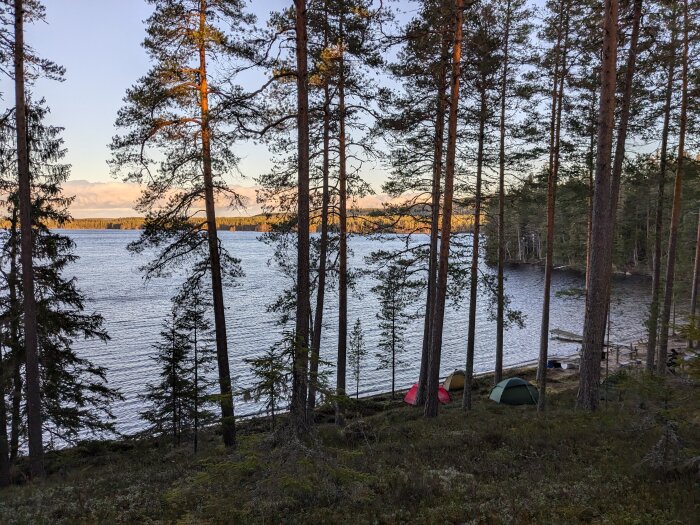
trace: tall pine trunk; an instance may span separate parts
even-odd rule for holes
[[[486,79],[484,74],[481,79],[481,85],[479,119],[479,130],[477,160],[475,200],[474,211],[472,254],[470,273],[470,285],[468,331],[465,379],[465,387],[463,393],[462,406],[463,410],[470,410],[472,406],[472,393],[474,362],[476,318],[478,287],[478,275],[480,232],[481,198],[482,174],[484,159],[485,128],[487,116],[487,106]]]
[[[498,198],[498,257],[497,280],[496,354],[495,359],[494,381],[495,385],[502,380],[504,338],[504,303],[505,299],[504,284],[505,244],[505,171],[506,105],[509,59],[509,44],[511,13],[511,0],[507,0],[504,42],[503,71],[501,82],[501,93],[499,143],[499,175]]]
[[[15,90],[15,108],[18,164],[21,247],[20,253],[22,270],[26,387],[27,391],[26,407],[27,413],[28,448],[30,461],[30,472],[33,477],[40,477],[44,475],[41,405],[41,395],[38,346],[37,314],[34,292],[32,247],[31,182],[28,147],[28,132],[27,128],[24,59],[24,0],[15,0],[15,41],[14,58]]]
[[[610,310],[610,303],[612,283],[612,252],[614,248],[614,242],[618,202],[622,176],[622,171],[625,153],[625,146],[631,107],[634,75],[636,64],[637,47],[640,30],[640,26],[642,11],[642,0],[634,0],[633,27],[631,37],[624,83],[624,89],[621,103],[621,107],[616,140],[616,144],[611,177],[611,192],[609,214],[609,222],[611,230],[611,239],[610,250],[611,262],[609,268],[608,288],[606,304],[606,309]],[[610,315],[608,311],[605,319],[609,322]]]
[[[214,313],[216,346],[223,440],[226,447],[235,447],[235,424],[231,378],[230,373],[221,269],[218,237],[217,233],[211,151],[211,134],[209,120],[208,89],[206,55],[206,47],[203,39],[199,47],[199,79],[203,172],[207,235],[209,252]],[[199,8],[199,30],[204,36],[206,29],[207,0],[201,0]]]
[[[456,153],[457,124],[461,67],[461,50],[464,9],[464,0],[455,0],[454,6],[455,14],[454,37],[452,55],[452,68],[448,125],[448,139],[446,157],[445,184],[443,199],[442,232],[439,254],[439,262],[432,327],[432,341],[429,355],[426,388],[426,400],[424,412],[425,417],[437,417],[439,407],[438,394],[445,305],[446,298],[453,200]]]
[[[559,20],[563,21],[558,32],[555,64],[553,76],[552,111],[550,126],[550,153],[547,192],[547,229],[545,261],[542,311],[540,331],[540,344],[538,358],[537,380],[539,392],[538,403],[538,411],[545,409],[546,400],[547,368],[549,341],[549,325],[554,242],[556,199],[556,190],[560,160],[561,121],[563,104],[564,82],[566,75],[566,67],[569,33],[568,23],[569,15],[566,11],[569,7],[568,3],[561,2],[559,6]]]
[[[618,0],[606,0],[603,15],[603,27],[604,31],[601,72],[601,90],[598,129],[593,221],[592,228],[590,270],[586,300],[580,380],[577,402],[579,407],[590,410],[596,409],[598,405],[598,391],[600,371],[600,360],[603,344],[606,311],[610,273],[612,238],[612,224],[610,224],[611,188],[611,158],[615,108],[618,7]]]
[[[338,142],[339,152],[339,271],[338,281],[339,291],[338,347],[336,369],[337,373],[336,394],[339,398],[345,397],[346,392],[347,338],[347,325],[348,313],[347,306],[348,292],[347,271],[347,182],[346,149],[346,134],[345,123],[346,119],[345,98],[345,77],[343,12],[341,13],[339,26],[340,40],[340,48],[338,90],[339,132]],[[340,405],[336,403],[336,424],[342,424],[344,420]]]
[[[658,353],[656,367],[658,375],[666,374],[666,360],[668,345],[668,337],[671,309],[673,298],[678,232],[682,204],[681,200],[685,150],[685,139],[687,124],[688,90],[689,28],[688,0],[684,0],[684,46],[683,51],[681,107],[678,150],[669,236],[667,256],[666,281],[663,306],[661,316]]]
[[[307,407],[310,419],[315,408],[320,354],[327,272],[328,242],[328,218],[330,203],[329,173],[330,165],[330,108],[331,98],[329,81],[327,77],[324,82],[323,125],[322,194],[321,223],[321,232],[319,250],[319,263],[314,328],[312,335],[311,356],[309,378],[310,376]],[[328,47],[328,36],[327,29],[324,33],[324,48]]]
[[[298,156],[297,259],[297,284],[295,338],[295,352],[293,372],[292,400],[290,410],[293,425],[297,434],[307,433],[309,421],[306,415],[308,380],[309,312],[310,285],[309,280],[309,255],[310,251],[309,224],[309,107],[308,84],[307,31],[307,17],[306,0],[295,0],[296,61],[298,152]]]
[[[664,116],[661,141],[660,156],[660,163],[657,182],[657,193],[654,228],[654,245],[652,275],[652,292],[649,311],[646,368],[649,373],[654,371],[657,343],[661,276],[662,256],[661,247],[663,227],[663,211],[668,155],[667,154],[673,90],[676,61],[676,27],[673,23],[671,37],[671,56],[668,63],[667,79],[665,93]]]
[[[446,36],[450,33],[446,30],[442,41],[441,56],[441,67],[437,84],[438,92],[436,104],[433,168],[431,190],[431,220],[427,288],[421,363],[416,401],[417,406],[424,405],[427,379],[428,363],[432,334],[432,324],[436,291],[438,262],[437,260],[439,233],[440,201],[444,143],[444,133],[446,106],[447,101],[445,95],[447,80],[450,39]]]

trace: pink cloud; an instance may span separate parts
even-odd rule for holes
[[[71,206],[71,213],[76,218],[103,218],[136,216],[141,215],[133,207],[141,192],[141,187],[137,184],[117,181],[103,182],[92,182],[84,180],[71,180],[64,184],[65,194],[76,196]],[[235,209],[222,205],[217,207],[217,213],[221,216],[249,216],[261,213],[261,208],[256,202],[256,187],[234,186],[235,190],[245,199],[245,209]],[[381,208],[384,203],[395,201],[384,194],[377,194],[364,197],[353,203],[354,206],[362,208]]]

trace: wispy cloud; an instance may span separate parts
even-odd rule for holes
[[[72,215],[76,218],[103,218],[136,216],[141,215],[133,208],[142,190],[138,184],[115,181],[105,182],[93,182],[85,180],[71,180],[64,184],[65,194],[76,196],[71,208]],[[248,216],[261,213],[261,208],[256,202],[256,187],[236,186],[233,189],[242,196],[246,207],[234,209],[223,205],[217,207],[217,213],[221,216]],[[364,197],[353,204],[361,208],[380,208],[385,203],[391,200],[384,194],[377,194]]]

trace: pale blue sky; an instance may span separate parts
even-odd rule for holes
[[[49,0],[45,2],[47,10],[47,23],[35,24],[27,28],[27,41],[42,55],[66,67],[66,80],[62,83],[40,80],[34,89],[36,94],[45,97],[52,110],[51,122],[65,127],[64,136],[68,150],[68,160],[73,166],[71,178],[96,182],[112,182],[106,162],[109,157],[108,145],[115,131],[114,121],[126,89],[148,70],[149,64],[141,43],[145,35],[143,22],[152,10],[145,0]],[[254,176],[267,163],[264,148],[245,145],[243,169]],[[291,0],[254,0],[248,3],[260,20],[266,20],[270,11],[291,4]]]

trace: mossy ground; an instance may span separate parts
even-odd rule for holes
[[[177,448],[150,440],[91,443],[50,455],[48,479],[0,491],[0,521],[10,523],[534,523],[700,523],[700,481],[696,475],[672,470],[654,471],[640,464],[663,434],[666,420],[676,422],[684,458],[700,455],[700,387],[690,382],[674,380],[663,386],[650,381],[624,386],[623,401],[610,403],[594,414],[574,410],[575,377],[553,374],[548,412],[539,415],[533,407],[501,406],[487,400],[489,378],[480,379],[478,400],[470,413],[461,412],[459,399],[442,409],[439,418],[425,421],[420,410],[382,397],[361,401],[347,410],[357,414],[343,429],[325,421],[318,424],[312,438],[301,443],[284,430],[265,432],[266,421],[241,425],[238,450],[225,452],[214,432],[204,436],[202,450],[195,456],[188,445]]]

